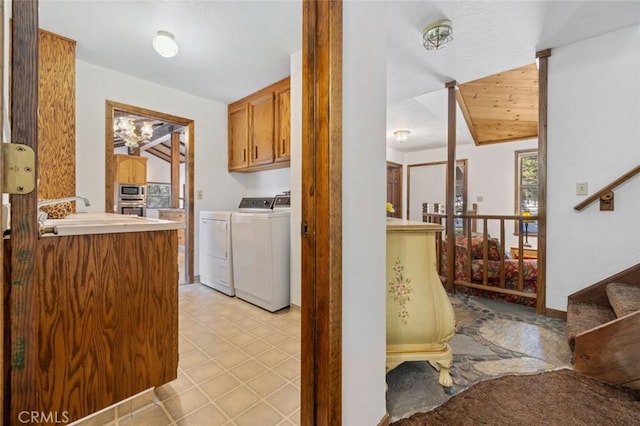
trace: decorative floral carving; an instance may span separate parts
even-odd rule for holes
[[[388,283],[389,289],[389,293],[395,302],[399,304],[398,316],[400,320],[406,326],[408,323],[409,312],[406,305],[410,300],[410,295],[413,291],[409,278],[405,277],[403,272],[404,267],[398,257],[395,261],[393,269],[394,271],[394,277],[393,281]]]

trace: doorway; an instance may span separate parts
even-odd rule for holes
[[[387,202],[391,204],[394,208],[394,212],[387,212],[387,216],[390,217],[400,218],[402,215],[402,192],[403,186],[402,182],[403,176],[403,165],[398,163],[387,161]]]
[[[147,200],[147,207],[151,207],[155,214],[161,215],[166,214],[163,218],[179,221],[181,214],[184,219],[185,227],[183,234],[179,230],[179,254],[180,272],[179,283],[194,283],[194,174],[193,170],[194,152],[194,124],[193,120],[107,100],[105,120],[105,208],[108,213],[115,204],[115,152],[120,151],[140,154],[140,146],[126,148],[124,141],[115,134],[114,127],[115,120],[120,117],[138,117],[153,129],[155,135],[162,135],[157,140],[149,143],[148,152],[170,164],[170,182],[152,182],[153,194],[149,194],[149,183],[146,197],[153,196]],[[184,162],[184,172],[179,171],[181,162]],[[169,144],[160,143],[165,139]],[[166,194],[171,195],[166,200]],[[183,138],[179,133],[184,133]]]

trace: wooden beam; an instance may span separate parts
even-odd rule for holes
[[[10,196],[12,225],[11,229],[10,250],[9,305],[8,311],[10,351],[7,357],[10,371],[9,383],[5,383],[5,389],[9,389],[9,398],[4,398],[4,403],[10,405],[4,407],[4,424],[19,424],[18,416],[21,411],[40,410],[40,393],[36,377],[38,345],[38,331],[36,325],[38,321],[37,308],[38,298],[36,258],[36,247],[38,235],[37,216],[37,191],[27,194]],[[38,1],[18,1],[14,0],[12,4],[11,71],[11,110],[12,142],[30,146],[37,154],[38,119]],[[35,175],[38,176],[36,163]]]
[[[536,53],[538,61],[539,106],[538,151],[538,234],[537,238],[538,254],[537,294],[536,309],[538,314],[544,315],[546,311],[546,239],[547,205],[547,127],[548,119],[547,115],[548,97],[548,59],[551,54],[551,50],[547,49]]]
[[[171,170],[171,204],[172,208],[179,208],[180,180],[180,132],[175,132],[171,134],[171,160],[170,164]]]
[[[301,361],[301,398],[300,425],[340,425],[342,421],[342,331],[341,327],[342,307],[342,222],[342,174],[342,1],[309,0],[303,2],[302,139],[302,351],[305,355]]]
[[[456,81],[449,81],[445,86],[448,90],[448,147],[447,164],[446,187],[446,203],[445,210],[447,215],[446,220],[447,252],[447,279],[446,286],[448,291],[455,292],[454,280],[455,256],[455,231],[454,227],[455,199],[455,192],[456,150]]]

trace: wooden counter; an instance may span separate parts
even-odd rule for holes
[[[431,365],[439,371],[439,383],[447,388],[453,384],[449,371],[453,363],[453,355],[448,343],[455,333],[455,320],[453,308],[446,292],[438,276],[435,260],[435,233],[443,230],[441,225],[397,219],[387,219],[387,257],[386,261],[387,295],[386,323],[387,355],[386,367],[387,371],[406,361],[429,361]]]

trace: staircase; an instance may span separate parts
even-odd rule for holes
[[[569,296],[567,312],[567,335],[573,354],[574,370],[598,379],[640,390],[640,264],[639,264]]]

